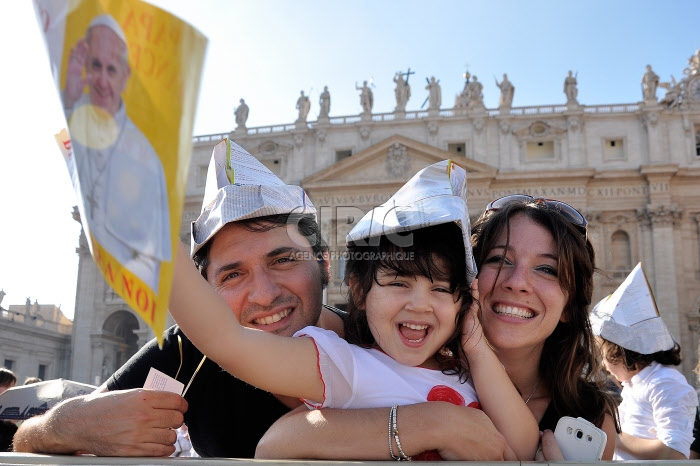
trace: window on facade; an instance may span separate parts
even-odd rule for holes
[[[352,150],[348,149],[346,150],[336,150],[336,162],[339,162],[351,156],[352,154]]]
[[[700,126],[696,126],[695,129],[695,144],[696,156],[700,156]]]
[[[631,259],[631,252],[629,235],[626,232],[618,230],[611,236],[611,270],[612,268],[614,278],[624,278],[628,275],[632,268]]]
[[[463,157],[466,157],[466,144],[464,143],[448,143],[448,152],[455,155]]]
[[[14,361],[10,359],[4,359],[4,363],[3,366],[11,371],[13,368]]]
[[[608,139],[604,141],[604,159],[609,161],[612,160],[625,160],[624,144],[622,139]]]
[[[265,167],[266,167],[272,172],[279,177],[281,176],[281,160],[277,159],[272,159],[274,160],[263,160],[261,161]]]
[[[552,141],[538,141],[536,142],[528,142],[526,146],[526,161],[540,161],[553,160],[555,159],[554,142]]]
[[[37,377],[43,380],[46,380],[47,366],[48,365],[40,364],[39,364]]]

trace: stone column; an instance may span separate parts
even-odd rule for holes
[[[486,137],[488,121],[488,113],[484,110],[476,110],[469,113],[472,125],[472,155],[474,160],[484,163],[487,163],[487,139]]]
[[[501,116],[495,118],[498,120],[498,152],[494,156],[502,157],[504,158],[503,162],[500,160],[494,160],[490,159],[487,163],[495,167],[501,166],[510,167],[516,166],[513,162],[513,157],[517,157],[517,146],[516,149],[516,154],[513,153],[512,142],[513,137],[512,128],[512,124],[510,120]],[[503,110],[501,114],[503,115]]]
[[[582,117],[584,112],[579,111],[575,112],[567,112],[570,113],[567,117],[567,133],[568,151],[569,167],[578,167],[585,166],[586,161],[583,146],[583,138],[582,129],[584,121]]]
[[[681,313],[679,308],[678,287],[676,272],[674,240],[674,227],[680,219],[682,213],[675,204],[648,204],[644,209],[640,209],[639,214],[648,226],[650,230],[651,252],[653,259],[653,264],[643,264],[644,270],[650,277],[658,309],[674,339],[679,342],[681,341],[680,317]]]
[[[646,107],[641,118],[643,126],[647,133],[647,142],[649,161],[651,163],[657,163],[665,161],[661,147],[661,131],[659,127],[659,113],[652,108]]]
[[[93,384],[90,373],[92,348],[90,336],[95,330],[94,325],[96,309],[103,307],[102,293],[104,281],[90,253],[84,231],[81,230],[79,245],[76,249],[79,258],[76,297],[72,330],[71,347],[70,379],[79,382]],[[73,217],[79,222],[80,218],[76,207],[74,210]]]

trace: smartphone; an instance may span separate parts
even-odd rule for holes
[[[555,438],[563,455],[565,460],[590,461],[597,461],[601,460],[607,441],[607,436],[605,432],[586,420],[580,417],[576,418],[564,416],[557,423],[554,433]]]

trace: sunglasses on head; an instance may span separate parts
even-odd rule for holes
[[[558,211],[564,218],[575,226],[585,234],[587,229],[587,221],[581,213],[573,207],[561,201],[551,199],[537,198],[529,195],[521,194],[513,194],[496,199],[488,204],[485,211],[496,211],[514,203],[544,205],[548,208]]]

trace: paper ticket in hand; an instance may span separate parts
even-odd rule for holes
[[[143,388],[147,389],[171,392],[180,395],[184,389],[184,384],[162,372],[152,367],[151,367]]]

